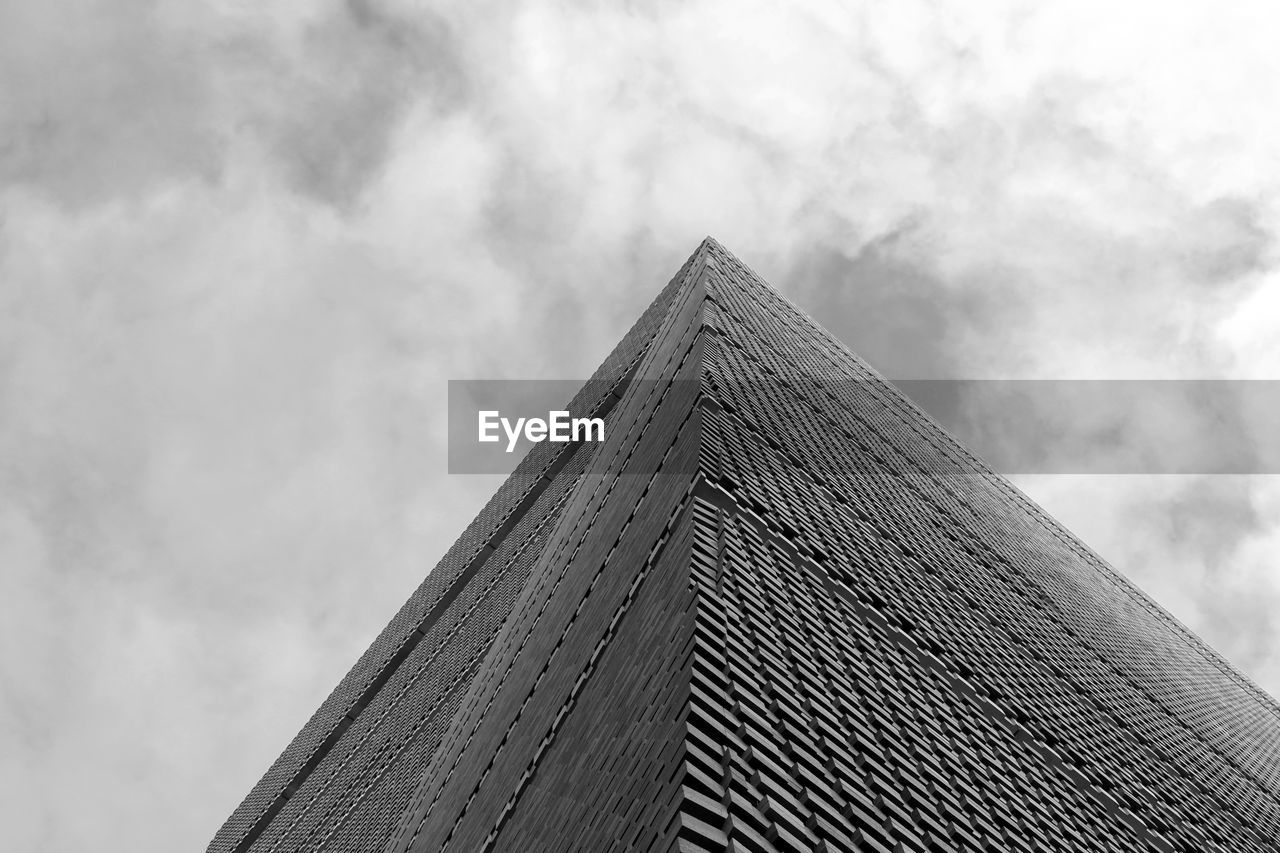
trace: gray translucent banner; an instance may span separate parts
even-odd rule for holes
[[[1280,474],[1280,380],[901,380],[892,384],[971,452],[1001,474]],[[509,473],[541,435],[541,441],[573,443],[575,423],[591,418],[592,411],[571,411],[567,403],[584,383],[581,380],[455,380],[449,382],[449,473]],[[793,406],[828,413],[819,422],[832,419],[826,440],[843,429],[868,437],[868,424],[883,426],[886,413],[882,400],[890,393],[880,382],[804,378],[727,385],[722,380],[710,393],[731,409],[760,407],[785,421]],[[828,474],[853,473],[864,463],[856,453],[836,453],[809,460]],[[932,454],[930,473],[968,473],[963,465],[954,465]],[[580,442],[600,440],[584,423],[576,423]],[[488,441],[480,440],[488,413]]]
[[[572,421],[567,425],[565,442],[556,442],[559,417],[552,413],[565,412],[568,418],[592,418],[593,412],[573,408],[569,403],[584,384],[584,380],[449,380],[448,385],[448,470],[450,474],[509,474],[535,443],[529,436],[530,421],[536,419],[551,423],[542,440],[568,444],[573,441]],[[598,440],[594,430],[586,435],[580,427],[577,439]]]

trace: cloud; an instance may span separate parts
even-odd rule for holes
[[[0,104],[0,182],[36,188],[67,206],[143,193],[173,179],[215,180],[223,158],[220,130],[209,122],[212,92],[204,64],[190,62],[187,39],[167,30],[145,3],[108,4],[88,1],[56,4],[7,4],[0,17],[0,71],[7,83],[4,100]]]
[[[469,85],[447,23],[425,10],[403,15],[366,0],[349,0],[333,15],[311,25],[301,33],[297,53],[288,64],[269,54],[261,58],[258,80],[266,92],[247,119],[265,138],[294,189],[341,207],[353,204],[391,154],[396,127],[410,109],[428,109],[444,115],[463,105]],[[281,102],[291,104],[293,109],[280,112]]]
[[[1183,622],[1205,638],[1230,661],[1272,693],[1280,682],[1280,627],[1272,617],[1280,603],[1274,568],[1277,542],[1276,489],[1274,478],[1222,475],[1143,475],[1102,477],[1085,475],[1022,475],[1012,480],[1110,563]]]
[[[1270,159],[1280,138],[1274,56],[1275,23],[1262,6],[1192,4],[1147,9],[1008,3],[956,16],[929,4],[547,4],[366,2],[269,5],[67,1],[3,6],[0,15],[0,246],[0,733],[0,810],[22,849],[178,849],[200,846],[494,488],[492,479],[444,477],[445,379],[587,375],[702,237],[710,232],[890,373],[981,377],[1264,376],[1274,372],[1276,187]],[[1266,485],[1250,480],[1143,489],[1115,478],[1028,485],[1190,624],[1277,690],[1267,566],[1280,516]],[[146,827],[149,837],[103,842],[102,825]],[[1169,547],[1171,523],[1194,544]]]
[[[1000,313],[991,310],[990,300],[967,292],[955,292],[928,271],[919,268],[897,248],[901,232],[891,232],[867,242],[852,253],[830,246],[819,246],[798,258],[796,264],[784,274],[796,298],[805,304],[809,312],[842,341],[857,342],[857,352],[883,374],[894,379],[945,378],[957,371],[952,354],[957,348],[953,336],[966,322],[977,325],[995,321]]]

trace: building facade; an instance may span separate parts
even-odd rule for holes
[[[569,405],[606,421],[604,442],[540,443],[533,449],[218,832],[209,853],[461,851],[1162,851],[1280,851],[1280,707],[945,432],[866,365],[710,238],[695,252]]]

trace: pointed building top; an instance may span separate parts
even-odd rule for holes
[[[218,833],[210,851],[424,851],[754,849],[1041,849],[1274,851],[1280,834],[1280,712],[1275,703],[944,432],[844,346],[708,236],[595,374],[576,401],[608,420],[604,442],[537,445]]]

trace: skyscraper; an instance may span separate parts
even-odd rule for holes
[[[709,238],[693,254],[569,406],[606,420],[603,442],[538,443],[218,832],[209,851],[949,851],[1276,851],[1280,846],[1280,707],[951,437],[838,342]]]

